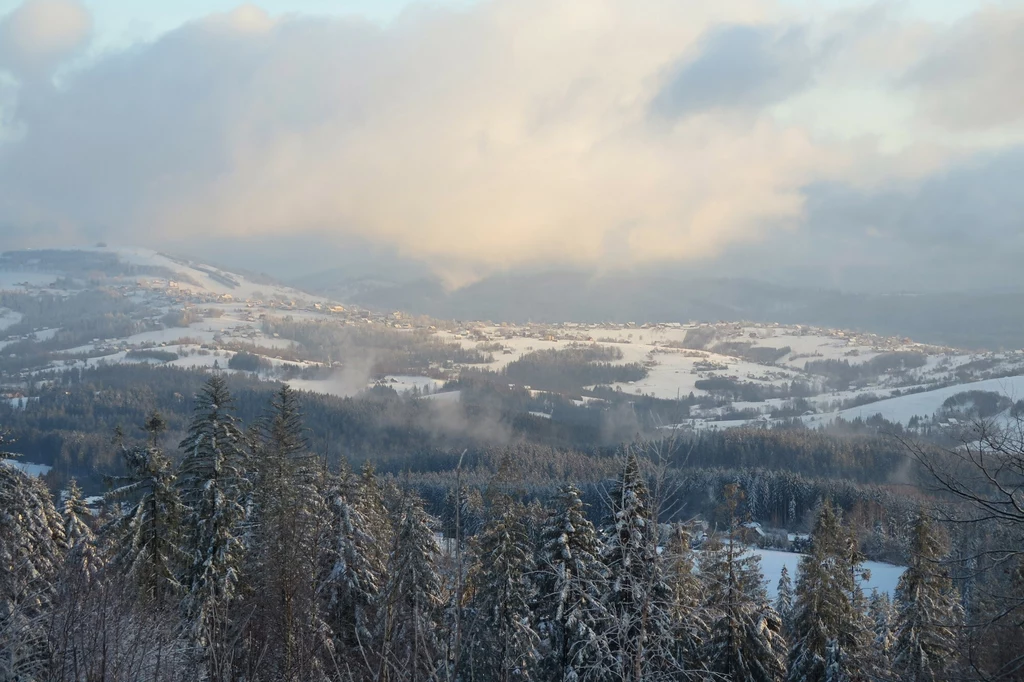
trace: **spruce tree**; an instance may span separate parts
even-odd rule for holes
[[[543,679],[564,682],[593,679],[595,670],[610,658],[610,653],[605,633],[608,618],[600,598],[604,579],[604,567],[600,560],[600,546],[595,527],[586,517],[579,490],[571,484],[563,484],[559,489],[553,510],[541,530],[539,558],[536,570],[538,631],[543,638],[543,656],[540,667]]]
[[[868,617],[873,626],[873,632],[872,655],[874,670],[884,674],[891,669],[890,657],[893,641],[893,630],[894,612],[892,603],[887,593],[873,589],[869,600]]]
[[[272,400],[269,413],[260,421],[254,441],[252,463],[254,481],[248,518],[249,544],[246,565],[249,587],[246,602],[251,605],[253,613],[248,644],[260,666],[253,674],[263,679],[297,681],[311,679],[322,673],[321,659],[330,645],[330,638],[322,637],[325,629],[316,592],[318,579],[318,544],[321,526],[327,514],[317,487],[317,466],[304,438],[302,420],[294,392],[285,384]]]
[[[691,545],[691,533],[682,523],[672,525],[672,531],[662,556],[667,584],[671,591],[671,620],[673,624],[674,658],[685,670],[697,672],[704,669],[703,649],[710,630],[703,604],[704,598],[704,589],[696,567],[695,555]]]
[[[467,577],[467,612],[468,622],[462,654],[465,660],[460,667],[464,679],[476,682],[505,682],[544,679],[535,676],[539,639],[531,624],[531,605],[532,597],[529,574],[533,568],[532,549],[522,520],[523,508],[507,497],[496,496],[492,516],[474,542],[473,551],[474,561]]]
[[[105,496],[105,501],[119,510],[99,531],[108,549],[110,566],[132,578],[143,600],[160,609],[171,599],[181,594],[180,574],[186,564],[187,555],[181,545],[184,511],[171,462],[159,446],[159,438],[165,426],[160,414],[154,413],[145,422],[150,441],[146,447],[121,448],[126,474],[110,480],[117,486]]]
[[[54,507],[49,493],[40,480],[0,461],[0,679],[16,682],[31,682],[46,678],[49,659],[49,648],[47,638],[47,622],[56,592],[55,587],[66,547],[62,520]]]
[[[230,610],[236,595],[238,577],[244,549],[242,538],[245,510],[242,503],[248,492],[243,434],[233,413],[233,401],[224,378],[217,374],[206,383],[197,397],[194,413],[186,436],[179,446],[183,453],[177,484],[186,510],[184,527],[189,531],[184,538],[185,566],[181,581],[186,593],[185,607],[192,637],[210,679],[226,679],[229,675]]]
[[[439,549],[432,527],[435,522],[424,511],[421,500],[408,491],[402,501],[387,572],[388,578],[379,599],[381,656],[379,679],[383,682],[425,682],[438,679],[443,662],[441,635],[444,600],[442,583],[437,564]]]
[[[711,633],[704,649],[704,658],[711,673],[729,679],[740,679],[755,682],[780,682],[786,675],[786,647],[781,620],[769,603],[760,566],[760,556],[740,546],[736,531],[739,527],[737,509],[743,495],[734,484],[726,488],[726,509],[729,520],[729,535],[724,542],[714,539],[706,545],[700,561],[700,573],[705,595],[705,608],[712,621]]]
[[[96,538],[92,526],[92,516],[85,503],[82,492],[75,479],[71,479],[66,491],[62,512],[64,523],[64,533],[68,549],[66,570],[76,572],[86,584],[92,582],[98,575],[102,566],[102,562],[96,547]]]
[[[674,658],[675,643],[671,613],[672,593],[664,577],[658,554],[658,533],[649,492],[636,455],[632,452],[627,455],[621,476],[610,492],[611,510],[604,531],[604,546],[602,557],[608,576],[603,600],[609,613],[609,644],[614,656],[609,673],[615,679],[642,682],[677,678],[683,671],[683,664]]]
[[[951,659],[957,649],[957,628],[962,625],[963,615],[957,592],[952,583],[948,571],[941,563],[944,553],[942,544],[927,518],[922,514],[917,519],[913,532],[909,565],[899,580],[895,594],[896,612],[891,656],[894,671],[902,682],[931,682],[948,679],[955,666]]]
[[[860,557],[851,550],[850,535],[841,525],[839,516],[826,499],[817,518],[809,553],[801,559],[793,609],[793,629],[787,680],[794,682],[821,682],[843,678],[860,679],[865,675],[865,660],[869,652],[870,636],[865,624],[866,615],[858,610],[855,595],[860,589],[857,583]]]
[[[338,657],[344,657],[355,679],[371,676],[378,667],[379,648],[375,639],[380,591],[387,582],[387,557],[391,544],[391,531],[372,470],[367,467],[362,478],[358,480],[343,462],[341,473],[329,478],[326,493],[326,502],[331,520],[329,548],[324,558],[325,574],[320,590],[326,598],[326,618],[339,650]]]
[[[784,565],[781,571],[779,580],[777,584],[777,593],[774,607],[782,622],[783,626],[783,633],[789,638],[792,633],[792,613],[794,597],[792,581],[787,567]]]

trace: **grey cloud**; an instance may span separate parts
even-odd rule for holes
[[[758,108],[783,100],[808,86],[811,81],[814,56],[808,44],[805,31],[798,27],[780,27],[769,25],[734,25],[714,29],[704,41],[698,55],[693,58],[685,58],[671,70],[667,81],[652,103],[653,110],[661,115],[677,117],[716,108]]]
[[[807,187],[805,213],[800,230],[781,235],[771,244],[742,244],[729,249],[704,274],[746,275],[792,285],[815,285],[855,291],[879,292],[901,290],[924,292],[966,290],[1024,289],[1024,271],[1018,266],[1024,259],[1024,195],[1019,190],[1019,178],[1024,176],[1024,147],[1016,147],[997,154],[979,156],[915,182],[872,190],[860,189],[844,183],[817,183]]]
[[[915,92],[930,119],[950,129],[981,129],[1005,126],[1024,122],[1024,8],[991,8],[981,11],[947,30],[935,40],[932,47],[902,80],[902,85]]]

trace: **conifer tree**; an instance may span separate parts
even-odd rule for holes
[[[533,568],[532,553],[522,518],[523,508],[508,498],[499,496],[495,500],[491,518],[474,542],[473,551],[474,561],[467,577],[467,613],[469,621],[462,653],[466,659],[460,668],[465,679],[475,682],[505,682],[541,679],[535,676],[539,639],[530,622],[532,597],[528,575]]]
[[[171,463],[159,446],[159,438],[166,426],[160,414],[154,413],[147,419],[145,427],[149,437],[148,446],[121,449],[127,474],[110,480],[117,486],[104,497],[107,503],[117,506],[118,511],[99,531],[108,546],[110,565],[134,579],[143,600],[161,609],[171,598],[181,594],[180,574],[186,563],[186,555],[181,545],[181,532],[184,512]]]
[[[601,562],[599,541],[593,524],[586,518],[579,490],[571,484],[563,484],[559,489],[554,509],[542,527],[539,557],[536,573],[538,611],[537,628],[543,639],[543,656],[540,669],[544,679],[554,682],[573,682],[594,678],[594,671],[610,658],[610,653],[604,631],[607,625],[607,615],[600,598],[604,579],[604,568]]]
[[[388,579],[380,594],[380,640],[382,648],[379,678],[382,682],[425,682],[437,679],[442,665],[441,627],[444,603],[443,588],[437,565],[439,548],[432,529],[434,522],[425,512],[421,501],[411,493],[406,493],[397,522],[387,574]]]
[[[779,616],[770,606],[760,566],[760,557],[740,546],[736,532],[738,528],[737,509],[743,493],[731,483],[726,488],[726,509],[729,520],[729,535],[724,542],[714,539],[706,545],[700,561],[700,574],[705,593],[705,607],[712,622],[711,634],[704,648],[704,658],[711,673],[729,679],[740,679],[752,682],[779,682],[784,678],[786,670],[786,645]]]
[[[609,613],[609,644],[614,656],[609,672],[615,679],[642,682],[677,678],[683,671],[683,664],[674,659],[675,645],[671,614],[672,594],[663,574],[657,550],[658,535],[649,492],[635,452],[627,455],[621,477],[610,492],[611,510],[604,531],[604,548],[602,556],[608,574],[607,587],[603,600]]]
[[[100,571],[102,563],[97,550],[95,534],[91,526],[92,516],[85,503],[82,492],[75,479],[71,479],[66,491],[62,512],[64,523],[64,533],[68,549],[67,556],[68,563],[67,568],[81,576],[85,583],[93,581]]]
[[[212,679],[225,679],[230,676],[230,654],[227,649],[230,638],[230,609],[236,596],[237,584],[244,548],[242,536],[245,513],[243,500],[249,492],[245,471],[247,455],[243,448],[243,435],[233,414],[233,401],[223,376],[215,375],[204,386],[197,398],[194,413],[186,436],[179,446],[183,453],[177,484],[186,510],[184,527],[189,530],[184,539],[186,562],[182,583],[186,593],[185,607],[191,633],[208,676]]]
[[[887,593],[873,589],[869,600],[868,617],[873,626],[872,656],[874,669],[883,675],[891,669],[890,657],[893,641],[893,634],[892,630],[894,615],[892,603]]]
[[[326,627],[321,616],[317,595],[319,535],[326,511],[316,485],[317,469],[304,437],[302,421],[294,392],[285,384],[272,400],[270,411],[260,422],[253,445],[254,482],[248,518],[249,542],[246,569],[250,589],[247,600],[253,608],[249,643],[261,665],[253,674],[264,679],[291,681],[313,679],[322,673],[321,658],[330,646],[330,638],[323,637]]]
[[[860,590],[857,581],[860,561],[858,555],[851,551],[850,535],[841,525],[839,516],[826,499],[817,518],[809,553],[801,559],[793,609],[793,630],[787,679],[791,682],[820,682],[845,678],[855,680],[863,677],[870,639],[865,623],[866,614],[859,612],[853,596]]]
[[[962,624],[963,614],[957,593],[946,569],[941,563],[944,553],[942,543],[924,514],[917,518],[913,532],[909,565],[899,580],[896,591],[896,613],[891,657],[894,671],[902,682],[933,682],[949,678],[954,666],[952,659],[957,648],[956,629]]]
[[[46,623],[55,595],[55,585],[63,559],[66,546],[62,521],[55,509],[48,491],[40,481],[0,461],[0,679],[16,682],[33,682],[46,677],[49,660]]]
[[[787,637],[791,636],[792,628],[792,613],[794,596],[792,583],[788,568],[784,565],[781,570],[779,580],[777,586],[777,593],[774,607],[782,622],[783,626],[783,632]]]
[[[357,479],[343,462],[342,471],[329,479],[327,490],[327,505],[331,519],[329,549],[325,557],[326,569],[321,591],[326,597],[326,618],[339,649],[339,657],[345,658],[354,678],[368,677],[378,668],[377,657],[379,651],[374,639],[377,630],[376,615],[380,592],[387,581],[387,554],[391,544],[391,531],[372,470],[367,467],[361,479]]]
[[[696,568],[696,562],[691,544],[691,534],[685,526],[677,523],[672,525],[672,532],[662,555],[666,579],[671,591],[671,616],[675,646],[674,658],[685,670],[697,672],[704,669],[703,648],[711,630],[703,607],[704,589]]]

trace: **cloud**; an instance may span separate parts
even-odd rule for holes
[[[856,180],[863,185],[884,185],[894,177],[914,179],[952,159],[944,150],[913,148],[900,158],[881,153],[869,142],[824,141],[802,122],[781,123],[771,106],[810,88],[834,86],[822,64],[830,30],[782,15],[760,0],[664,2],[660,0],[486,0],[459,11],[426,6],[408,11],[386,28],[353,19],[269,16],[254,6],[194,21],[155,40],[75,66],[53,87],[17,102],[17,136],[0,142],[0,227],[8,243],[52,244],[74,238],[163,245],[189,243],[220,251],[234,243],[327,242],[372,244],[401,258],[422,261],[455,283],[507,268],[559,264],[604,268],[654,263],[708,261],[741,243],[787,244],[820,228],[807,220],[808,186]],[[48,51],[47,69],[81,45],[81,36]],[[8,56],[3,63],[21,79],[27,72]],[[4,31],[22,21],[12,14],[3,20]],[[856,68],[848,49],[843,74]]]
[[[702,43],[700,52],[696,57],[677,66],[664,87],[655,97],[653,105],[656,112],[665,116],[676,117],[712,109],[737,107],[758,109],[785,99],[803,89],[810,83],[814,59],[804,31],[798,27],[790,27],[780,31],[779,26],[739,24],[714,29]]]
[[[56,66],[82,48],[88,42],[92,29],[91,16],[82,4],[75,0],[28,0],[0,20],[0,69],[10,70],[19,78],[34,78],[49,75]]]
[[[904,79],[904,85],[915,92],[930,119],[943,126],[953,129],[983,129],[1024,122],[1024,9],[991,7],[977,13],[940,36]]]

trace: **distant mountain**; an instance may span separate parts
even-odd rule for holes
[[[748,320],[846,328],[888,335],[908,336],[922,342],[978,349],[1024,349],[1024,293],[894,294],[863,294],[775,285],[755,280],[724,278],[690,278],[661,275],[591,275],[573,272],[551,272],[539,274],[510,274],[494,276],[449,292],[435,279],[421,279],[405,283],[363,280],[363,286],[328,281],[306,282],[306,288],[348,300],[370,308],[407,311],[448,319],[551,322],[628,322]]]

